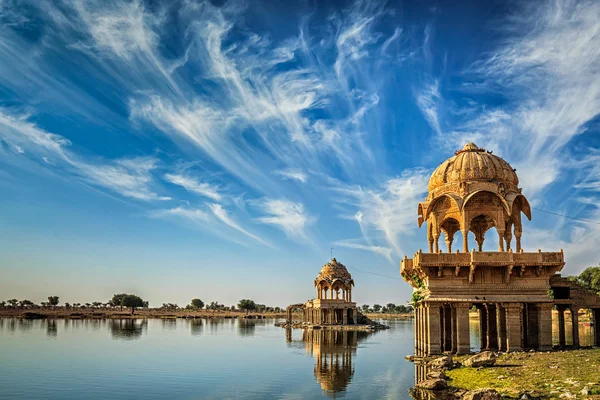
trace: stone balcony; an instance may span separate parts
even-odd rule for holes
[[[565,263],[562,250],[558,252],[522,252],[514,252],[510,250],[506,252],[479,252],[473,251],[469,253],[424,253],[420,251],[414,255],[413,260],[405,257],[401,264],[400,273],[411,285],[415,286],[412,277],[416,276],[427,281],[427,285],[432,280],[468,279],[468,283],[473,283],[475,272],[479,269],[493,270],[489,272],[495,275],[502,273],[502,283],[509,283],[512,277],[522,278],[529,276],[539,277],[541,276],[548,277],[561,270]]]

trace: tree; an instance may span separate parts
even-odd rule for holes
[[[20,302],[20,307],[23,308],[27,308],[31,307],[35,305],[32,301],[26,299],[21,301]]]
[[[375,304],[373,305],[373,309],[375,312],[379,312],[381,309],[381,305],[377,304]]]
[[[1,301],[0,304],[0,308],[4,308],[6,307],[6,303],[5,301]]]
[[[577,277],[574,280],[579,284],[585,288],[593,291],[600,294],[600,265],[595,267],[590,267],[586,269]]]
[[[388,303],[386,306],[387,312],[392,313],[394,312],[396,305],[392,303]]]
[[[130,307],[131,309],[131,313],[134,314],[135,310],[135,308],[142,307],[146,306],[147,304],[143,299],[136,295],[130,294],[126,294],[122,299],[120,305],[124,307]]]
[[[202,309],[204,306],[204,302],[201,300],[197,298],[193,298],[191,302],[191,306],[196,309]]]
[[[14,299],[11,299],[7,301],[13,309],[14,308],[15,308],[19,302],[19,301],[20,300],[12,298]]]
[[[370,307],[369,305],[365,304],[364,303],[361,307],[363,312],[366,313],[367,313]]]
[[[117,307],[117,306],[121,307],[122,299],[128,294],[124,293],[119,293],[121,294],[114,294],[110,302],[113,307]]]
[[[238,306],[239,309],[244,310],[245,310],[247,314],[249,310],[255,310],[257,306],[255,302],[253,300],[247,299],[243,299],[239,301]]]
[[[49,295],[48,300],[49,305],[53,306],[54,307],[59,304],[59,296],[50,296]]]

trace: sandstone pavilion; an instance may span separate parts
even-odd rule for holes
[[[314,281],[314,285],[317,292],[317,298],[301,304],[295,304],[288,307],[288,321],[292,321],[292,309],[302,309],[303,313],[303,322],[318,325],[352,325],[357,324],[358,318],[358,313],[355,302],[352,302],[352,289],[354,282],[350,274],[345,266],[333,258],[331,261],[324,265]]]
[[[522,249],[522,215],[531,220],[531,208],[521,189],[516,171],[505,160],[469,142],[434,171],[429,181],[427,198],[418,205],[418,225],[426,224],[428,251],[419,250],[412,259],[405,257],[401,262],[401,275],[415,289],[415,350],[417,357],[445,353],[463,354],[470,352],[469,310],[474,306],[478,311],[481,350],[512,351],[526,349],[549,350],[552,346],[552,322],[553,308],[557,310],[559,346],[565,346],[565,311],[571,314],[572,345],[579,346],[578,319],[579,309],[590,309],[594,324],[593,345],[600,345],[600,297],[557,274],[565,266],[564,251],[544,252],[540,250],[529,252]],[[497,251],[483,251],[484,239],[497,241]],[[458,232],[462,241],[453,252],[454,239]],[[441,250],[439,242],[440,236],[444,239],[446,251]],[[470,251],[469,232],[475,241]]]

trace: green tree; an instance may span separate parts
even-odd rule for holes
[[[6,301],[1,301],[0,304],[0,308],[5,308],[6,306]]]
[[[393,313],[395,309],[396,305],[392,303],[388,303],[386,306],[387,311],[391,313]]]
[[[23,308],[29,308],[35,305],[36,304],[31,301],[26,299],[21,301],[20,302],[20,307]]]
[[[375,312],[379,312],[381,309],[382,308],[381,305],[377,304],[375,304],[373,305],[373,309]]]
[[[204,306],[204,302],[201,300],[197,298],[193,298],[191,302],[191,306],[196,309],[202,309]]]
[[[246,311],[246,313],[251,310],[255,310],[257,306],[255,302],[253,300],[247,299],[243,299],[238,302],[238,308]]]
[[[590,267],[584,270],[575,280],[579,284],[585,288],[593,291],[600,294],[600,265],[595,267]]]
[[[54,307],[59,304],[59,296],[49,296],[48,299],[48,304]]]
[[[15,307],[18,305],[19,301],[18,299],[13,299],[15,298],[11,299],[7,301],[10,306],[14,308]]]
[[[124,293],[119,293],[121,294],[114,294],[110,302],[113,307],[121,307],[122,299],[128,294]]]
[[[126,294],[122,299],[120,305],[124,307],[130,307],[131,309],[131,313],[134,314],[135,310],[135,308],[148,306],[147,305],[147,304],[143,299],[136,295],[130,294]]]
[[[363,312],[366,313],[367,313],[370,307],[369,305],[365,304],[364,303],[361,307]]]

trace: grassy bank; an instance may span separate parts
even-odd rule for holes
[[[600,398],[600,348],[587,349],[547,352],[518,352],[501,354],[493,367],[476,369],[464,367],[448,371],[447,376],[451,379],[449,385],[470,390],[482,388],[493,388],[501,393],[515,398],[526,391],[533,395],[548,399],[557,398],[567,392],[580,398]],[[591,390],[592,396],[584,396],[580,392],[586,385]],[[460,362],[467,357],[463,356],[454,358]]]
[[[412,319],[413,317],[413,313],[398,314],[394,313],[366,313],[362,314],[369,318],[374,320],[377,319]]]

